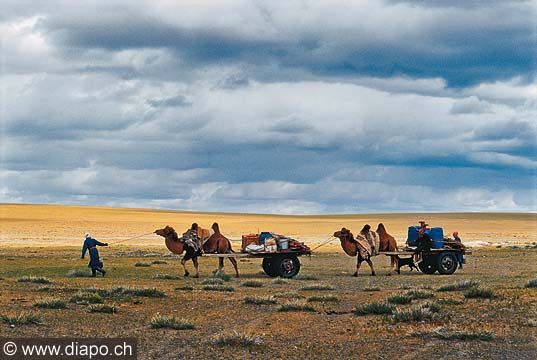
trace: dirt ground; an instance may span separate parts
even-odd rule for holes
[[[40,324],[22,324],[10,327],[8,322],[0,322],[0,337],[132,337],[139,338],[139,359],[397,359],[537,359],[537,287],[525,287],[529,280],[537,279],[537,255],[534,214],[493,214],[373,215],[293,218],[272,216],[180,213],[175,212],[73,207],[1,205],[0,279],[0,318],[25,313],[39,316]],[[217,259],[203,257],[200,261],[200,278],[185,278],[177,256],[171,256],[160,239],[150,236],[135,242],[124,242],[99,250],[109,274],[104,278],[68,277],[69,270],[87,271],[87,260],[80,260],[81,234],[90,229],[98,239],[112,243],[169,224],[185,229],[194,221],[208,225],[216,219],[224,232],[238,238],[241,233],[267,229],[301,238],[322,241],[334,230],[345,226],[353,229],[364,223],[384,222],[388,230],[403,244],[406,227],[422,218],[431,224],[457,229],[468,239],[487,242],[495,246],[475,247],[463,268],[448,276],[423,274],[403,267],[402,274],[389,276],[389,259],[383,256],[374,258],[377,276],[371,276],[368,266],[364,263],[358,277],[352,277],[356,260],[345,255],[337,244],[324,247],[310,257],[301,257],[302,268],[298,277],[291,280],[276,281],[262,273],[260,259],[239,259],[241,278],[230,278],[224,285],[233,289],[229,292],[206,290],[204,284],[217,266]],[[430,298],[411,300],[410,304],[395,304],[395,311],[402,312],[427,303],[437,308],[429,319],[397,321],[392,315],[354,315],[353,309],[371,303],[385,303],[393,295],[404,295],[416,289]],[[118,287],[151,288],[164,292],[164,298],[135,295],[101,297],[105,305],[116,305],[117,314],[90,313],[90,305],[70,301],[74,296]],[[466,298],[463,291],[437,291],[442,286],[461,283],[468,280],[476,281],[479,289],[491,291],[492,298]],[[192,330],[153,329],[150,320],[157,314],[173,316],[195,325]],[[37,308],[34,303],[49,298],[65,301],[66,309]],[[312,306],[312,311],[278,312],[280,307],[289,303]],[[42,284],[16,281],[25,276],[45,277],[52,283]],[[223,343],[217,341],[230,336],[246,339],[246,344]],[[247,297],[272,300],[272,304],[262,305],[245,303]],[[230,264],[226,262],[225,274],[233,274]],[[471,339],[486,333],[486,339]],[[444,339],[433,336],[439,333],[446,335]],[[447,337],[458,333],[460,338]]]

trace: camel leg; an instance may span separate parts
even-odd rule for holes
[[[361,262],[364,260],[359,257],[358,256],[357,261],[356,270],[354,274],[352,275],[355,277],[359,276],[358,275],[358,272],[360,268],[361,264]]]
[[[186,267],[186,262],[183,258],[181,261],[181,263],[184,269],[184,276],[189,276],[189,273]]]
[[[364,260],[367,262],[370,267],[372,272],[371,275],[371,276],[375,276],[376,274],[374,270],[373,264],[371,260],[369,259]]]
[[[191,260],[193,261],[196,273],[194,277],[194,278],[198,278],[199,276],[198,264],[198,260],[197,257],[195,257]]]
[[[217,258],[219,259],[219,265],[218,272],[223,272],[224,264],[224,259],[221,257]]]
[[[395,271],[399,274],[400,274],[399,265],[399,257],[397,256],[391,256],[391,267],[390,272],[394,271],[394,267],[395,267]]]
[[[235,269],[236,273],[236,276],[238,279],[239,275],[238,268],[236,259],[232,258],[228,258],[230,262],[231,262]]]

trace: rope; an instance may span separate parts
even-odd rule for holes
[[[135,239],[152,234],[154,233],[154,231],[152,232],[140,235],[126,239],[111,243],[113,245],[127,241]]]
[[[320,247],[325,245],[336,239],[333,235],[331,236],[325,241],[310,251],[312,252],[317,249],[320,248]]]

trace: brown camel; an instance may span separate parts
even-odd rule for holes
[[[191,259],[194,265],[196,273],[194,277],[199,277],[198,265],[198,261],[197,257],[201,255],[200,247],[196,248],[187,244],[187,236],[192,233],[186,232],[180,239],[175,231],[171,226],[167,226],[164,228],[155,230],[155,233],[165,238],[165,242],[166,246],[172,253],[177,254],[181,254],[185,251],[187,252],[181,261],[184,269],[184,276],[189,276],[189,273],[186,267],[186,261]]]
[[[371,269],[371,275],[375,276],[374,266],[371,260],[371,256],[364,247],[355,240],[353,234],[347,228],[342,228],[341,231],[335,232],[333,236],[339,238],[343,249],[346,254],[352,257],[357,256],[357,263],[356,270],[353,276],[357,276],[362,262],[365,261],[367,262]]]
[[[219,225],[216,223],[214,223],[211,228],[214,232],[205,242],[203,245],[203,253],[217,253],[221,254],[226,253],[235,253],[232,249],[231,242],[225,236],[220,233]],[[235,268],[236,277],[239,277],[237,262],[235,258],[229,256],[229,260]],[[218,271],[223,271],[224,263],[224,258],[219,257],[219,266]]]
[[[388,234],[383,223],[379,223],[376,231],[380,238],[380,242],[379,251],[398,251],[397,243],[394,237]],[[399,257],[395,255],[396,256],[390,256],[391,260],[391,264],[390,273],[394,270],[394,266],[398,274],[400,273],[399,266]]]

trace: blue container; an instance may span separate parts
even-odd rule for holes
[[[434,227],[436,228],[431,228],[429,234],[432,240],[432,248],[438,249],[443,247],[444,245],[444,241],[443,228],[439,227]]]
[[[416,246],[416,241],[418,237],[419,233],[419,226],[411,226],[408,228],[408,232],[407,243],[409,246]]]
[[[272,234],[269,232],[261,232],[259,236],[259,245],[264,245],[265,241],[265,239],[270,238],[272,238]]]

